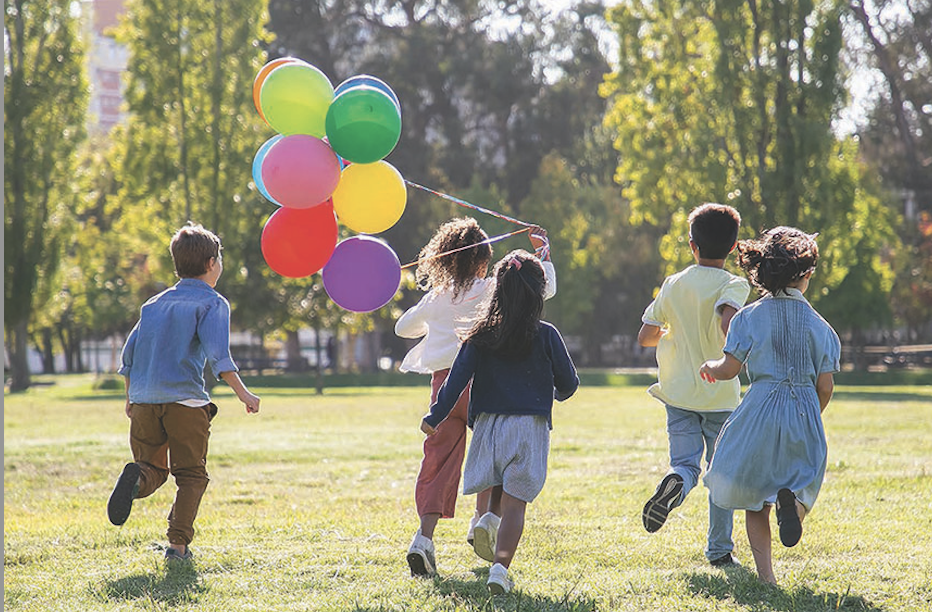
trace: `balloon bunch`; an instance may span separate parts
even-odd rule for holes
[[[390,301],[400,285],[401,269],[397,254],[383,241],[363,234],[377,234],[390,228],[402,217],[408,197],[403,176],[384,159],[395,147],[401,134],[401,107],[398,98],[386,83],[370,75],[353,76],[334,88],[324,72],[297,58],[278,58],[270,61],[259,70],[253,85],[253,101],[262,119],[278,133],[259,147],[252,165],[253,180],[260,194],[280,208],[269,217],[262,230],[261,249],[267,264],[277,273],[288,278],[304,278],[321,270],[325,289],[332,300],[347,311],[368,312],[379,309]],[[338,243],[337,221],[359,234]]]

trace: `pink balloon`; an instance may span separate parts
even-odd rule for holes
[[[317,138],[307,135],[291,135],[283,137],[269,149],[262,163],[261,175],[263,184],[273,199],[286,208],[304,209],[319,205],[327,201],[335,190],[340,179],[340,164],[338,158],[328,144]]]

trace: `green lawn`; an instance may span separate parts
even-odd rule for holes
[[[682,611],[932,610],[932,387],[839,387],[825,415],[831,462],[819,502],[806,522],[802,543],[791,550],[775,545],[775,569],[781,587],[763,586],[747,568],[724,571],[709,567],[702,553],[707,520],[705,489],[696,489],[658,534],[645,533],[639,510],[667,468],[663,409],[639,387],[583,387],[573,399],[555,407],[549,479],[541,497],[529,506],[525,535],[512,568],[517,587],[511,595],[490,599],[484,585],[487,567],[463,541],[474,499],[460,499],[457,518],[439,524],[436,539],[440,578],[429,580],[410,578],[404,556],[417,522],[413,506],[413,485],[420,459],[419,419],[426,407],[427,387],[329,388],[324,396],[296,388],[254,388],[264,398],[260,415],[247,415],[226,387],[215,390],[221,412],[214,422],[208,466],[212,478],[198,517],[194,565],[166,568],[159,551],[175,486],[171,480],[154,496],[137,502],[127,525],[117,529],[107,522],[105,506],[114,480],[129,457],[128,430],[120,391],[91,391],[90,378],[69,376],[4,399],[4,610],[12,611],[182,610],[227,612],[281,610],[425,610]],[[741,513],[735,513],[736,555],[753,569]]]

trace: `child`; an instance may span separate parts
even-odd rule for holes
[[[418,304],[406,311],[396,323],[395,334],[407,338],[424,338],[404,358],[400,371],[431,374],[431,402],[435,402],[437,392],[447,375],[460,344],[460,339],[474,323],[480,309],[490,296],[495,282],[485,278],[492,255],[487,235],[475,220],[467,217],[452,220],[442,225],[420,253],[416,276],[419,287],[428,291]],[[420,524],[406,556],[412,575],[428,576],[436,573],[435,549],[432,541],[434,530],[440,518],[453,518],[457,493],[466,445],[466,414],[469,397],[468,387],[436,435],[426,439],[423,448],[424,456],[416,483],[415,498]],[[498,517],[488,512],[490,491],[478,494],[475,514],[471,520],[467,539],[482,559],[493,560]],[[547,298],[555,293],[556,281],[554,269],[546,252],[544,266],[547,278]],[[546,232],[534,226],[530,233],[532,245],[546,247]],[[478,525],[478,540],[473,534]]]
[[[707,463],[711,457],[715,440],[725,420],[739,402],[740,386],[737,379],[724,386],[710,387],[702,383],[697,373],[698,367],[706,360],[721,356],[725,337],[731,318],[744,304],[750,291],[747,281],[723,269],[727,256],[735,247],[741,218],[733,207],[708,203],[695,208],[689,215],[690,237],[689,242],[696,264],[665,279],[657,296],[644,312],[638,338],[641,346],[657,346],[658,382],[649,388],[649,393],[666,405],[670,469],[642,510],[642,521],[646,530],[653,533],[663,526],[670,511],[681,504],[699,479],[703,449]],[[709,501],[709,526],[705,555],[714,567],[734,564],[732,535],[733,521],[732,512],[717,507]]]
[[[705,362],[698,372],[708,382],[734,379],[745,362],[751,384],[740,405],[728,419],[719,438],[705,481],[713,501],[722,508],[746,509],[746,527],[758,574],[763,581],[776,584],[771,557],[770,508],[775,502],[781,542],[788,547],[796,545],[802,534],[801,522],[814,505],[826,470],[827,446],[821,416],[833,393],[833,373],[839,370],[840,342],[834,330],[803,298],[819,256],[815,237],[794,228],[778,227],[766,232],[760,240],[741,242],[737,261],[755,286],[767,296],[739,311],[732,321],[722,358]]]
[[[227,300],[214,289],[222,271],[221,243],[218,237],[201,226],[189,223],[174,234],[170,248],[179,283],[148,300],[142,307],[140,318],[123,346],[121,374],[125,375],[127,394],[125,413],[131,419],[130,443],[135,461],[126,465],[109,499],[107,516],[114,525],[123,525],[130,514],[133,500],[151,495],[166,481],[169,473],[173,475],[178,488],[168,519],[166,560],[190,560],[193,556],[189,546],[194,534],[193,525],[200,502],[209,480],[206,467],[210,422],[217,412],[205,388],[204,369],[206,364],[232,387],[248,413],[258,413],[260,399],[246,388],[239,376],[229,350],[230,309]]]
[[[486,584],[493,594],[507,593],[513,586],[508,570],[523,532],[526,504],[534,500],[542,489],[546,478],[553,399],[565,400],[574,394],[579,383],[575,368],[557,328],[540,320],[544,300],[545,276],[539,259],[522,250],[512,252],[496,265],[494,294],[484,317],[475,324],[458,352],[449,374],[421,425],[421,430],[430,437],[435,436],[466,387],[472,381],[467,422],[474,431],[464,471],[464,494],[478,493],[492,487],[491,510],[501,517],[493,564]]]

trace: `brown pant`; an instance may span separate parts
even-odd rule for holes
[[[415,493],[416,508],[419,516],[427,514],[440,514],[442,518],[453,518],[466,446],[467,416],[471,385],[468,385],[446,419],[438,427],[435,435],[426,437],[423,446],[424,456],[416,482]],[[436,401],[437,394],[448,374],[449,368],[432,373],[431,404]]]
[[[206,465],[211,419],[217,414],[217,408],[213,403],[194,408],[175,403],[162,404],[131,404],[131,414],[130,442],[134,459],[141,469],[138,499],[149,496],[165,483],[170,472],[173,476],[178,487],[174,503],[169,514],[167,535],[169,543],[188,545],[194,536],[193,524],[203,495],[209,482]]]

